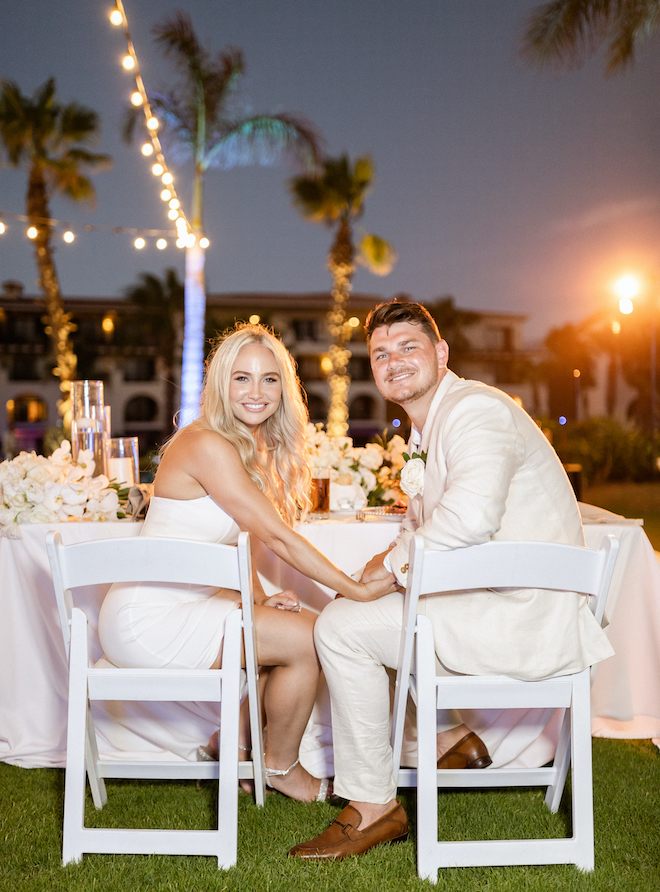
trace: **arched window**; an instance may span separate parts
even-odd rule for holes
[[[366,394],[358,395],[350,404],[349,411],[349,418],[356,420],[368,420],[374,418],[376,405],[374,398]]]
[[[155,400],[147,396],[134,396],[126,405],[124,413],[124,420],[127,422],[150,422],[155,420],[158,413],[158,406]]]
[[[323,399],[319,396],[315,394],[308,394],[308,406],[311,423],[325,422],[327,413],[326,405]]]

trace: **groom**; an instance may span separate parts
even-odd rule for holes
[[[531,417],[502,391],[478,382],[461,379],[447,368],[448,348],[430,314],[420,304],[391,302],[379,305],[368,317],[365,326],[373,374],[381,395],[403,407],[413,423],[409,453],[421,457],[404,477],[416,478],[402,530],[389,552],[374,557],[364,570],[362,581],[394,575],[400,588],[405,588],[410,540],[418,532],[432,548],[451,549],[482,543],[491,539],[543,541],[585,545],[577,503],[559,459]],[[408,828],[406,813],[395,797],[390,740],[389,681],[385,667],[396,667],[402,623],[403,596],[399,590],[372,602],[337,599],[322,612],[315,627],[316,644],[331,696],[336,777],[333,791],[350,801],[328,829],[312,840],[294,846],[289,855],[312,860],[343,859],[383,843],[405,840]],[[573,673],[614,653],[583,596],[561,592],[551,598],[539,590],[492,590],[445,594],[420,599],[420,608],[433,623],[439,673],[503,674],[522,679],[537,679]],[[439,712],[438,767],[482,768],[491,763],[485,746],[453,710]]]

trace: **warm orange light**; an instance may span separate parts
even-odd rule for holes
[[[152,173],[156,176],[160,176],[162,175],[164,171],[164,167],[159,163],[155,163],[152,167]]]
[[[143,155],[148,157],[148,156],[152,155],[154,150],[153,145],[149,142],[144,143],[141,149]]]
[[[159,125],[158,119],[152,116],[147,121],[147,127],[148,129],[153,131],[157,129]]]
[[[579,369],[575,369],[574,368],[573,373],[574,378],[579,378],[581,374],[580,370]]]
[[[625,274],[618,279],[614,284],[614,289],[617,295],[623,299],[632,299],[640,293],[641,289],[641,283],[640,278],[632,274]]]
[[[167,243],[166,239],[162,238],[161,238],[156,241],[156,246],[159,250],[163,250],[167,247]]]
[[[348,323],[349,326],[355,328],[359,326],[360,325],[360,321],[358,317],[352,316],[354,317],[349,318]]]
[[[332,361],[329,356],[323,356],[320,363],[321,369],[326,374],[331,372],[333,367],[332,365]]]
[[[170,185],[173,181],[173,176],[171,173],[167,172],[162,176],[162,182],[166,185]]]
[[[209,239],[206,237],[202,237],[199,242],[200,247],[204,249],[208,248],[210,244]]]
[[[619,302],[619,309],[622,314],[627,315],[632,313],[634,309],[633,301],[626,297],[622,297]]]
[[[138,107],[143,104],[143,98],[140,92],[136,90],[131,95],[131,102],[134,106]]]
[[[254,324],[255,325],[259,323],[260,321],[260,316],[256,314],[254,314],[249,317],[249,320],[250,324]]]
[[[134,245],[136,249],[140,250],[144,248],[146,243],[144,238],[140,237],[139,237],[134,240]]]
[[[169,207],[172,209],[178,209],[180,205],[180,203],[177,198],[172,198],[169,203]]]
[[[119,27],[123,22],[123,17],[121,11],[115,7],[111,12],[109,17],[112,24]]]
[[[165,189],[161,191],[160,196],[161,200],[166,201],[170,200],[172,196],[172,194],[170,190],[169,189]]]
[[[621,325],[619,321],[617,320],[613,320],[615,321],[612,321],[611,327],[613,334],[619,334],[621,331]]]
[[[5,224],[4,223],[0,221],[0,234],[4,234],[6,230]]]
[[[132,70],[135,66],[135,60],[131,54],[126,54],[123,59],[122,62],[123,67],[127,70]]]
[[[68,230],[63,233],[63,240],[67,243],[72,243],[74,240],[75,236],[73,232],[69,230]]]
[[[115,324],[112,316],[108,314],[103,318],[102,323],[102,328],[105,333],[110,334],[115,330]]]
[[[168,212],[168,218],[171,220],[175,220],[177,219],[179,215],[179,211],[176,209],[170,209]]]
[[[32,226],[28,228],[27,233],[28,238],[33,239],[37,237],[38,231],[36,227]]]

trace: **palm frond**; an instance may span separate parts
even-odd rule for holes
[[[190,15],[182,11],[177,11],[152,29],[156,42],[162,46],[165,56],[174,56],[176,65],[191,77],[193,81],[199,82],[202,76],[202,72],[209,67],[209,56],[200,44],[195,33]]]
[[[358,244],[358,250],[357,261],[375,275],[384,276],[389,274],[397,261],[397,255],[391,243],[385,239],[374,234],[365,234]]]
[[[295,205],[306,218],[314,222],[325,222],[329,224],[345,215],[356,218],[361,214],[364,200],[370,189],[374,173],[373,163],[369,155],[358,158],[353,167],[347,154],[334,158],[324,158],[321,172],[317,175],[297,177],[289,180],[289,188]]]
[[[259,115],[230,124],[225,131],[218,127],[208,133],[208,148],[205,158],[204,167],[218,166],[225,169],[254,164],[269,165],[277,163],[285,158],[291,158],[302,166],[312,167],[318,159],[321,139],[313,125],[304,118],[285,113],[274,115]]]
[[[71,103],[62,107],[59,117],[59,133],[65,142],[86,142],[97,139],[99,134],[99,117],[96,112],[76,103]]]
[[[632,62],[637,43],[656,33],[660,23],[660,0],[553,0],[539,7],[530,17],[522,40],[521,51],[523,56],[541,68],[554,62],[557,66],[579,67],[604,42],[608,42],[606,69],[608,74]]]

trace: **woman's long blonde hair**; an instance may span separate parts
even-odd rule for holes
[[[205,379],[202,392],[200,417],[192,426],[214,430],[227,439],[237,450],[248,474],[256,486],[269,497],[285,521],[291,525],[309,509],[310,472],[306,447],[306,435],[308,416],[292,357],[282,343],[269,329],[262,325],[239,323],[235,328],[224,333],[219,337],[207,361]],[[261,345],[271,350],[281,376],[282,394],[277,410],[260,425],[255,435],[234,414],[230,407],[229,392],[232,369],[241,348],[254,344]]]

